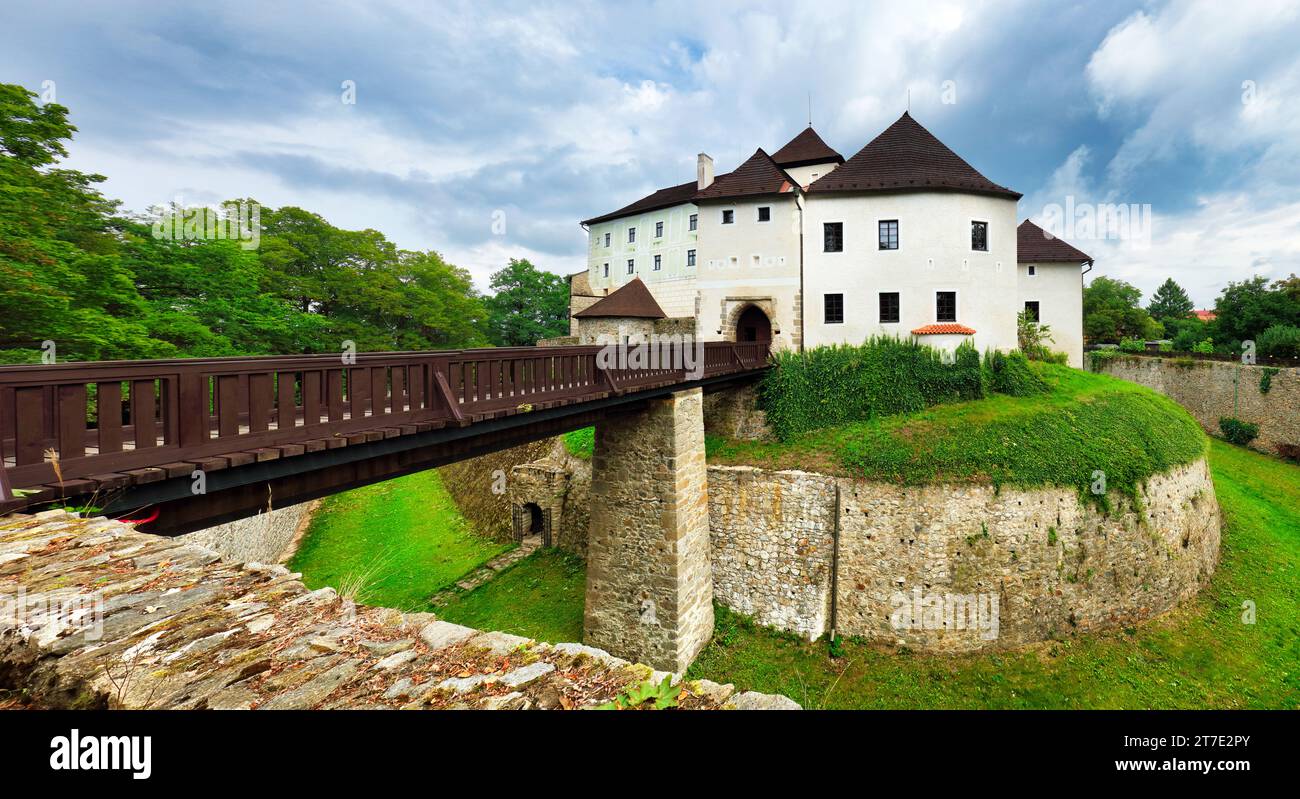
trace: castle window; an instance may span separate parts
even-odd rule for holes
[[[653,271],[660,271],[662,263],[662,255],[656,254],[654,256]]]
[[[771,208],[768,206],[757,207],[757,222],[768,222],[771,218]]]
[[[878,223],[879,241],[879,250],[897,250],[899,246],[899,225],[898,220],[883,220]]]
[[[971,224],[971,249],[977,251],[988,251],[988,246],[987,236],[988,228],[987,222],[974,221]]]
[[[609,276],[609,263],[605,262],[603,265],[603,277],[608,278]]]
[[[844,319],[844,315],[843,294],[839,293],[824,295],[824,321],[828,324],[834,324],[843,323]]]
[[[940,291],[936,293],[936,322],[957,322],[956,307],[956,291]]]
[[[604,246],[607,247],[611,246],[611,233],[607,231],[604,235]]]
[[[660,222],[656,222],[655,235],[658,238],[663,236],[664,224],[661,220]]]
[[[1027,272],[1028,276],[1036,276],[1036,265],[1031,264],[1027,266]]]
[[[627,259],[627,274],[632,275],[635,270],[635,263],[634,259]]]
[[[688,249],[686,255],[686,266],[690,267],[694,267],[696,264],[696,249]]]
[[[1036,323],[1040,321],[1040,301],[1026,301],[1024,311],[1026,319]]]
[[[634,243],[636,240],[636,228],[631,226],[628,230],[628,243]]]
[[[827,222],[823,224],[824,234],[824,252],[841,252],[843,249],[843,222]]]
[[[726,209],[722,211],[722,224],[734,224],[734,210],[730,209]]]
[[[894,323],[900,322],[900,304],[898,292],[881,292],[879,295],[879,320],[881,324]]]
[[[689,231],[696,231],[698,227],[698,214],[689,214]]]

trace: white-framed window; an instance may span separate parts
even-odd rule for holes
[[[686,266],[690,267],[694,267],[696,264],[696,249],[688,249],[686,253]]]
[[[634,243],[636,240],[636,227],[628,227],[628,235],[627,239],[628,243]]]
[[[663,235],[664,229],[664,223],[661,221],[657,221],[655,228],[655,237],[660,239]]]
[[[605,278],[609,278],[609,269],[610,265],[607,261],[603,265],[603,272],[602,276]]]
[[[879,292],[878,297],[879,324],[896,324],[900,322],[901,315],[900,292]]]
[[[953,290],[941,290],[935,292],[935,322],[940,323],[957,323],[958,308],[957,303],[957,292]]]
[[[689,231],[696,231],[698,227],[698,214],[693,213],[689,215]]]
[[[1036,265],[1031,264],[1027,266],[1027,275],[1031,277],[1036,276]]]
[[[604,247],[611,247],[611,232],[604,232]]]
[[[769,222],[771,219],[771,206],[761,206],[757,208],[757,216],[756,221],[762,223]]]
[[[721,224],[734,224],[734,209],[724,209],[721,213]]]
[[[655,254],[653,262],[653,271],[660,271],[662,264],[662,254]]]
[[[635,268],[635,259],[627,259],[627,274],[634,274]]]

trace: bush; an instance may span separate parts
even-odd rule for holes
[[[992,391],[1013,396],[1028,396],[1048,392],[1048,385],[1031,366],[1025,355],[1017,350],[1005,355],[998,350],[985,357],[988,373],[988,385]]]
[[[1278,324],[1274,324],[1261,333],[1256,340],[1256,349],[1258,354],[1271,357],[1290,358],[1300,358],[1300,327]]]
[[[1178,332],[1173,339],[1173,349],[1180,352],[1190,352],[1197,345],[1204,335],[1201,329],[1185,329]]]
[[[819,347],[800,353],[784,351],[774,355],[775,367],[765,375],[760,391],[761,402],[776,435],[784,441],[809,430],[867,420],[876,416],[914,411],[940,403],[982,398],[984,393],[979,355],[969,343],[958,347],[951,364],[945,364],[943,353],[913,341],[879,336],[860,346],[842,345]]]
[[[1196,353],[1201,354],[1212,355],[1215,351],[1213,339],[1206,339],[1192,346],[1190,351]]]
[[[1092,371],[1096,372],[1100,372],[1107,363],[1121,356],[1117,349],[1109,348],[1093,350],[1089,354],[1089,364]]]
[[[1124,352],[1132,352],[1130,353],[1142,352],[1146,349],[1144,341],[1136,338],[1123,338],[1119,345],[1119,349]]]
[[[1220,428],[1226,440],[1240,446],[1247,446],[1258,436],[1259,428],[1257,424],[1246,422],[1234,417],[1221,417],[1219,421]]]

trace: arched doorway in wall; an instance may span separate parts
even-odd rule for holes
[[[747,306],[737,319],[735,340],[739,342],[770,342],[772,338],[772,329],[770,319],[757,305]]]
[[[542,546],[552,546],[551,515],[550,509],[543,509],[539,504],[531,502],[513,504],[513,530],[515,542],[522,542],[526,537],[540,536]]]

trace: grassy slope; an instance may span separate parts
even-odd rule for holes
[[[446,605],[435,609],[440,618],[480,629],[497,630],[523,635],[550,642],[578,642],[582,640],[585,587],[585,568],[582,560],[557,550],[540,550],[473,591],[457,597]]]
[[[846,476],[867,477],[909,484],[976,481],[1020,485],[1056,484],[1087,489],[1095,469],[1105,472],[1108,486],[1131,492],[1144,477],[1199,458],[1204,453],[1205,435],[1185,410],[1155,392],[1125,381],[1059,366],[1038,364],[1053,392],[1024,398],[998,395],[975,401],[936,406],[920,412],[886,417],[805,434],[785,443],[740,442],[709,438],[709,463],[757,465],[768,468],[813,470]]]
[[[567,451],[571,455],[584,460],[590,460],[594,451],[594,427],[587,427],[564,434],[562,438]]]
[[[891,652],[846,640],[843,659],[829,659],[825,641],[807,644],[792,637],[755,627],[739,616],[721,611],[714,640],[690,669],[690,676],[735,682],[740,688],[785,693],[809,707],[870,708],[1300,708],[1300,475],[1300,468],[1215,440],[1211,447],[1211,464],[1225,522],[1220,568],[1208,590],[1163,618],[1126,631],[1042,644],[1015,652],[949,658]],[[1257,603],[1256,625],[1242,624],[1242,603],[1247,599]]]
[[[291,569],[302,572],[308,587],[335,586],[360,578],[366,583],[357,598],[363,603],[412,610],[426,610],[429,596],[509,547],[473,534],[447,493],[436,470],[430,470],[328,497],[315,515],[301,545],[289,564]]]

